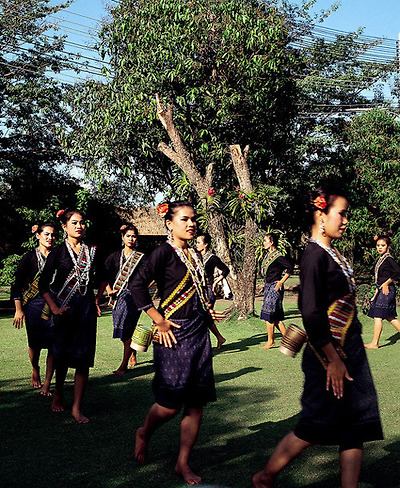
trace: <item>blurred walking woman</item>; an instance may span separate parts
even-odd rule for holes
[[[32,227],[32,233],[36,234],[38,245],[35,250],[29,252],[23,256],[19,264],[11,291],[11,295],[14,300],[16,310],[13,323],[17,329],[22,328],[25,320],[28,339],[28,350],[32,368],[31,386],[35,388],[41,388],[41,395],[50,396],[50,384],[53,373],[53,358],[51,350],[52,336],[52,330],[49,320],[42,318],[42,313],[46,304],[44,300],[39,294],[38,286],[39,278],[51,249],[55,241],[55,229],[53,223],[42,223]],[[39,362],[41,349],[48,349],[46,366],[45,382],[41,384]]]
[[[109,306],[112,308],[113,324],[113,338],[117,338],[121,340],[124,346],[123,357],[121,364],[113,373],[117,375],[125,374],[128,368],[128,363],[133,366],[136,365],[136,351],[130,348],[131,338],[140,315],[128,287],[136,272],[139,264],[144,255],[135,250],[138,237],[138,230],[133,224],[129,223],[121,226],[120,230],[123,243],[123,248],[119,251],[112,253],[106,260],[105,265],[106,279],[101,284],[96,299],[97,304],[107,285],[110,298]]]
[[[94,363],[96,340],[96,328],[97,316],[92,284],[93,264],[95,249],[85,244],[83,240],[86,227],[84,215],[78,210],[60,210],[57,215],[61,220],[66,238],[64,242],[53,249],[47,260],[39,281],[40,292],[50,308],[54,325],[54,335],[53,350],[56,373],[56,387],[52,406],[52,410],[59,412],[64,411],[64,385],[67,372],[69,367],[75,368],[74,391],[74,400],[72,408],[72,415],[78,423],[86,423],[90,420],[82,414],[81,405],[88,378],[89,369]]]
[[[175,416],[183,406],[180,448],[175,470],[190,485],[201,483],[201,478],[193,473],[188,463],[190,454],[198,433],[205,404],[216,399],[212,362],[212,355],[208,327],[213,317],[218,318],[224,315],[208,309],[204,268],[199,257],[194,249],[189,248],[188,243],[194,237],[196,229],[196,221],[193,207],[187,200],[160,205],[159,212],[165,213],[165,221],[168,231],[168,240],[153,251],[144,265],[140,267],[130,287],[131,291],[139,310],[145,310],[157,328],[160,342],[153,346],[155,375],[153,381],[153,391],[155,402],[149,411],[143,427],[138,429],[136,435],[135,458],[142,463],[146,463],[147,449],[150,438],[157,428]],[[154,307],[147,287],[153,279],[157,282],[160,299],[160,306],[158,310]]]
[[[400,322],[397,318],[396,307],[396,291],[394,282],[398,280],[400,275],[400,268],[393,258],[390,253],[390,238],[386,235],[379,235],[376,239],[376,247],[377,251],[380,256],[375,266],[374,275],[376,288],[375,293],[371,301],[371,306],[368,312],[368,316],[374,318],[374,335],[371,343],[364,345],[369,349],[377,349],[379,346],[379,341],[383,326],[383,319],[388,320],[395,328],[400,333]]]
[[[283,323],[284,315],[283,306],[284,284],[293,271],[293,266],[283,255],[278,249],[278,236],[275,234],[267,234],[264,239],[263,246],[267,253],[262,261],[261,270],[265,280],[263,305],[260,314],[260,318],[265,321],[268,338],[266,343],[261,349],[269,349],[274,346],[274,328],[278,327],[283,337],[286,330]]]
[[[300,287],[299,306],[309,341],[303,353],[302,367],[305,378],[303,394],[301,400],[302,408],[297,427],[281,440],[264,469],[253,477],[254,487],[259,488],[272,488],[277,475],[285,466],[311,444],[338,445],[342,488],[354,488],[358,486],[363,454],[363,442],[383,439],[376,393],[361,337],[361,325],[357,318],[355,306],[355,283],[352,270],[348,263],[332,244],[332,240],[341,238],[348,222],[347,215],[348,202],[340,190],[321,187],[307,195],[307,214],[310,218],[311,228],[311,238],[300,262]]]

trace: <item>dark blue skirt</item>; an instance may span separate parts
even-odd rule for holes
[[[124,341],[131,338],[139,318],[140,314],[132,297],[131,293],[127,290],[123,290],[120,295],[112,312],[114,330],[113,331],[113,338],[118,338]]]
[[[196,312],[191,319],[176,320],[170,319],[182,328],[172,328],[178,343],[171,348],[155,343],[153,348],[155,375],[153,381],[153,391],[155,400],[159,405],[172,409],[178,409],[183,406],[201,408],[208,402],[216,400],[216,396],[212,362],[212,353],[208,327],[210,320],[210,316]]]
[[[260,318],[271,323],[274,322],[284,320],[283,303],[284,290],[283,286],[279,291],[275,290],[276,283],[265,283],[264,290],[264,295],[263,304],[261,309]]]
[[[372,318],[380,318],[384,319],[393,318],[397,317],[396,308],[396,291],[394,286],[389,286],[389,294],[385,296],[380,288],[377,295],[373,301],[367,315]]]
[[[53,340],[53,329],[51,326],[50,320],[45,320],[41,318],[42,311],[45,305],[45,300],[40,296],[37,297],[28,302],[24,308],[26,327],[29,347],[33,349],[49,349],[50,353]]]
[[[355,448],[365,441],[380,440],[383,436],[376,392],[361,336],[361,326],[356,319],[347,333],[344,350],[348,358],[344,362],[349,373],[354,381],[344,380],[344,396],[339,400],[332,394],[332,389],[326,390],[326,371],[308,344],[303,352],[302,367],[305,378],[303,394],[301,399],[302,409],[299,422],[294,431],[296,436],[312,444],[338,445],[345,449]]]
[[[93,296],[84,295],[77,293],[71,300],[68,305],[69,309],[60,316],[54,318],[54,332],[53,353],[56,367],[60,364],[73,368],[88,367],[92,367],[94,363],[96,344],[97,320],[97,313]]]

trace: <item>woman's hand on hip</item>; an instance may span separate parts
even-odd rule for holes
[[[177,344],[177,341],[172,331],[172,327],[178,328],[182,327],[167,319],[163,319],[163,320],[157,323],[156,324],[160,342],[162,344],[166,347],[172,348],[173,344]]]
[[[354,381],[349,374],[345,365],[342,360],[339,358],[333,362],[329,362],[327,370],[326,390],[328,391],[331,386],[332,388],[333,394],[339,399],[343,397],[344,389],[344,378],[350,381]]]

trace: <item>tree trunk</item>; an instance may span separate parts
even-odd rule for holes
[[[158,116],[170,139],[172,147],[163,142],[159,143],[158,149],[176,164],[185,174],[203,203],[206,210],[210,234],[214,241],[216,250],[221,260],[227,264],[231,271],[228,280],[234,297],[233,308],[239,310],[240,315],[245,316],[246,313],[254,313],[254,293],[256,268],[254,243],[257,227],[252,218],[247,220],[245,228],[245,243],[243,268],[239,273],[236,269],[231,257],[223,224],[223,215],[213,206],[208,206],[206,195],[212,184],[213,164],[209,165],[204,178],[195,166],[192,156],[186,149],[176,128],[173,119],[173,108],[170,104],[167,110],[162,104],[160,97],[156,95]],[[247,145],[243,155],[240,146],[234,145],[230,147],[233,165],[241,187],[247,192],[252,191],[249,169],[246,161],[249,148]]]

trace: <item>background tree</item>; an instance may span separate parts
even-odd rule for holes
[[[242,203],[249,202],[272,165],[277,165],[285,156],[294,108],[294,87],[289,68],[297,62],[288,47],[286,17],[270,2],[227,0],[195,0],[189,4],[183,1],[160,0],[137,2],[123,1],[112,11],[113,21],[103,29],[101,47],[112,66],[109,83],[89,83],[81,87],[74,104],[75,129],[68,141],[73,153],[83,157],[91,173],[112,172],[116,166],[136,173],[138,184],[144,176],[149,187],[162,189],[176,178],[177,171],[172,161],[184,172],[191,186],[191,191],[202,204],[210,231],[221,258],[236,268],[227,244],[225,218],[230,212],[228,203],[237,186],[242,187]],[[256,227],[250,221],[262,213],[262,201],[253,206],[253,214],[242,212],[242,226],[247,228],[244,249],[251,249]],[[239,298],[239,290],[253,290],[254,278],[247,273],[240,277],[235,297],[248,310],[252,310],[254,294],[248,299]],[[163,144],[166,135],[157,118],[155,94],[160,94],[166,107],[159,102],[158,113],[170,138]],[[217,193],[218,200],[209,198],[211,190]],[[234,270],[234,280],[240,271]],[[240,151],[248,145],[251,150]]]
[[[63,103],[63,95],[68,88],[51,77],[63,67],[69,66],[68,59],[62,54],[63,40],[54,31],[49,35],[50,29],[55,27],[48,21],[48,16],[60,10],[64,5],[50,6],[49,0],[18,0],[14,1],[0,0],[0,198],[0,211],[3,217],[0,223],[0,232],[2,236],[2,244],[0,248],[0,256],[19,244],[20,238],[19,234],[25,230],[23,217],[16,209],[23,207],[41,209],[52,195],[74,194],[78,186],[69,176],[69,172],[66,168],[67,157],[61,148],[55,129],[62,126],[67,131],[70,119],[68,111]]]
[[[350,186],[352,197],[353,206],[349,237],[346,241],[354,249],[356,262],[360,263],[361,267],[369,271],[377,256],[373,254],[374,246],[373,236],[380,233],[386,233],[391,236],[395,252],[400,253],[400,224],[398,212],[400,205],[399,187],[400,183],[400,123],[395,115],[386,110],[374,109],[362,115],[356,116],[346,128],[346,142],[348,146],[348,160],[352,162],[354,170],[354,177]]]

